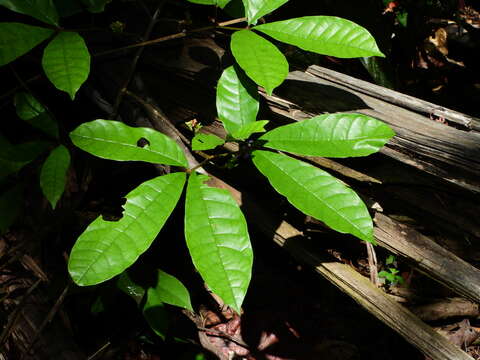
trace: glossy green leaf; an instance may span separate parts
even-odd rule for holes
[[[96,156],[107,159],[121,161],[141,161],[188,167],[188,162],[181,148],[169,137],[155,130],[149,128],[131,127],[120,122],[108,120],[101,120],[101,119],[82,124],[69,134],[73,143],[78,147]]]
[[[197,133],[192,140],[192,150],[198,151],[199,150],[206,150],[213,149],[216,147],[225,143],[225,141],[221,138],[213,134]]]
[[[203,182],[207,180],[206,176],[193,173],[189,179],[186,196],[185,223],[185,235],[190,254],[195,266],[210,289],[216,294],[222,298],[224,302],[239,313],[244,298],[250,281],[253,258],[253,255],[245,219],[240,209],[227,190],[210,187]]]
[[[61,145],[51,151],[51,152],[42,166],[40,177],[40,186],[43,193],[50,203],[53,209],[55,209],[57,202],[61,197],[65,189],[67,172],[70,165],[70,154],[67,148]]]
[[[16,108],[16,112],[19,117],[23,120],[30,120],[34,118],[42,113],[46,111],[42,104],[34,97],[29,93],[23,92],[18,92],[15,94],[14,103]]]
[[[280,41],[297,46],[303,49],[321,54],[333,56],[341,58],[349,58],[371,56],[384,56],[382,52],[379,50],[374,38],[366,29],[348,20],[336,17],[328,16],[308,16],[306,17],[296,18],[264,24],[254,27],[254,29],[262,32]]]
[[[374,243],[373,224],[366,206],[357,194],[328,173],[309,164],[282,154],[257,150],[252,153],[255,166],[269,181],[276,191],[287,198],[289,202],[304,213],[324,222],[328,226],[339,232],[352,234],[363,240]]]
[[[389,88],[393,90],[397,88],[397,80],[396,71],[392,63],[387,58],[373,57],[364,57],[360,59],[362,64],[371,76],[375,83],[381,86]]]
[[[55,6],[52,0],[0,0],[0,6],[3,6],[15,12],[31,16],[45,23],[53,25],[58,26],[58,14]]]
[[[153,331],[164,340],[168,329],[168,315],[161,297],[160,292],[154,290],[158,285],[153,288],[148,289],[148,291],[142,286],[133,281],[128,271],[129,270],[123,272],[118,278],[116,284],[118,288],[129,296],[139,305],[144,316]],[[145,295],[145,303],[143,301]]]
[[[217,87],[216,104],[218,116],[228,133],[232,133],[238,130],[243,126],[247,124],[255,121],[259,108],[259,99],[258,90],[256,84],[246,76],[244,72],[236,66],[230,66],[224,70],[219,80]]]
[[[374,118],[359,114],[345,114],[338,113],[317,116],[313,118],[279,127],[261,136],[260,140],[267,141],[263,146],[302,155],[329,157],[356,157],[369,155],[378,151],[395,133],[388,125]]]
[[[244,18],[245,16],[245,9],[242,0],[230,0],[223,10],[227,14],[232,18]]]
[[[127,270],[120,274],[116,283],[117,288],[119,289],[129,296],[139,305],[140,305],[143,298],[146,292],[144,288],[133,281],[130,276]]]
[[[71,276],[78,285],[84,286],[97,284],[107,280],[119,274],[134,263],[141,254],[146,251],[160,231],[169,216],[173,210],[181,194],[185,181],[185,173],[173,173],[163,176],[157,177],[140,185],[126,196],[127,201],[124,207],[123,217],[118,221],[106,221],[100,216],[90,224],[77,240],[70,255],[68,267]]]
[[[90,55],[87,47],[83,39],[78,33],[72,32],[61,32],[51,41],[45,49],[42,61],[42,66],[47,77],[55,86],[58,89],[67,92],[73,100],[78,90],[88,77],[90,69]]]
[[[38,100],[29,93],[23,92],[19,92],[15,94],[14,101],[17,115],[22,119],[34,127],[55,138],[58,138],[58,126],[55,120],[51,118],[47,111]]]
[[[3,235],[15,221],[19,214],[23,203],[23,196],[24,188],[23,184],[19,184],[9,189],[0,195],[0,214],[2,214],[0,217],[0,235]]]
[[[168,314],[163,302],[158,298],[158,294],[155,292],[149,292],[145,303],[143,307],[143,314],[148,323],[153,331],[164,340],[165,339],[169,324],[168,318]]]
[[[158,270],[156,282],[155,286],[148,289],[147,294],[148,298],[153,299],[158,303],[159,302],[168,304],[184,308],[193,311],[188,290],[185,287],[177,278],[160,270]]]
[[[48,149],[51,144],[49,142],[41,141],[35,141],[23,143],[15,145],[10,144],[6,139],[0,136],[0,178],[16,172],[26,165],[34,160]]]
[[[272,12],[287,2],[289,0],[242,0],[245,8],[247,18],[249,24],[255,24],[259,18]]]
[[[218,6],[223,9],[231,0],[186,0],[192,3],[207,5],[214,5]]]
[[[0,66],[7,64],[28,52],[36,46],[51,36],[54,32],[54,30],[18,23],[0,23]]]
[[[232,138],[239,140],[244,140],[250,137],[252,134],[257,133],[261,133],[267,131],[263,128],[268,124],[269,120],[260,120],[252,123],[247,124],[243,126],[232,134]]]
[[[279,51],[277,47],[267,40],[260,36],[249,30],[242,30],[234,33],[231,40],[231,50],[237,62],[247,75],[259,85],[265,88],[266,92],[271,95],[274,89],[283,82],[288,74],[288,63],[284,55]]]
[[[99,315],[97,314],[103,313],[108,306],[103,302],[105,301],[103,297],[104,296],[98,296],[97,298],[90,308],[90,312],[94,315]]]
[[[93,13],[98,13],[103,12],[106,4],[112,1],[110,0],[81,0],[83,4],[87,7],[88,11],[92,12]]]

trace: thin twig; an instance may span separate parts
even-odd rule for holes
[[[226,26],[246,21],[246,18],[239,18],[223,22],[216,25],[209,26],[182,32],[180,33],[169,35],[155,39],[133,44],[123,47],[109,50],[102,52],[97,53],[92,55],[93,57],[97,57],[121,51],[138,47],[142,47],[148,45],[154,44],[185,37],[193,33],[201,32],[226,27]],[[14,88],[1,95],[0,96],[0,100],[7,98],[13,94],[23,86],[18,86]],[[38,80],[43,77],[43,74],[39,74],[25,81],[27,83]]]
[[[20,89],[24,86],[23,85],[19,85],[8,91],[0,96],[0,100],[7,98],[18,91]],[[24,81],[25,83],[29,83],[35,81],[39,79],[43,76],[43,74],[39,74],[29,79]]]
[[[151,13],[149,9],[146,5],[144,1],[142,0],[137,0],[137,1],[143,9],[147,15],[148,17],[152,17]]]
[[[203,167],[207,162],[209,162],[214,159],[231,155],[231,153],[223,153],[219,154],[213,155],[205,158],[197,165],[192,168],[187,170],[188,174],[189,173],[195,172],[198,169]]]
[[[231,20],[214,25],[212,25],[200,28],[165,36],[159,38],[125,46],[120,48],[114,49],[109,50],[95,54],[94,56],[102,56],[120,51],[126,50],[130,49],[159,43],[171,40],[178,39],[185,37],[193,33],[202,32],[212,30],[219,28],[223,28],[230,25],[246,21],[246,18],[239,18],[237,19]]]
[[[131,97],[143,106],[144,108],[150,116],[150,117],[161,121],[155,121],[153,125],[155,129],[163,132],[168,127],[168,133],[176,138],[177,136],[185,145],[190,146],[190,140],[183,135],[170,121],[165,115],[162,110],[157,107],[141,97],[132,92],[128,90],[125,90],[125,94]]]
[[[21,359],[24,359],[26,355],[27,356],[31,349],[35,344],[44,328],[50,323],[55,315],[58,311],[66,296],[68,292],[70,285],[69,283],[64,289],[63,291],[52,308],[49,312],[40,326],[37,330],[30,343],[26,351],[23,355]]]
[[[109,341],[106,343],[91,355],[86,359],[88,360],[95,360],[100,355],[111,345],[110,341]]]
[[[201,327],[197,327],[197,330],[202,331],[208,333],[213,333],[213,334],[213,336],[224,337],[248,350],[251,348],[242,340],[234,336],[232,336],[228,334],[223,331],[209,328]],[[212,335],[212,334],[206,334],[208,335]]]
[[[366,243],[368,258],[370,277],[371,282],[376,286],[378,287],[380,284],[378,273],[377,259],[375,250],[373,246],[370,242],[364,242]]]
[[[112,114],[110,114],[110,118],[115,119],[117,115],[119,107],[123,98],[125,92],[135,72],[138,61],[143,52],[144,48],[142,45],[136,52],[133,59],[123,85],[119,89],[113,108]],[[143,39],[147,39],[149,38],[155,24],[157,18],[167,0],[163,0],[157,7],[144,34]]]
[[[33,292],[42,281],[41,279],[37,279],[37,280],[27,291],[23,296],[20,302],[17,306],[14,312],[6,326],[2,332],[0,336],[0,348],[4,348],[3,347],[6,341],[10,335],[18,319],[27,300]]]
[[[47,105],[43,102],[41,98],[35,94],[35,93],[27,83],[28,82],[24,81],[16,71],[13,66],[14,65],[10,65],[12,72],[17,80],[20,84],[21,88],[22,87],[36,99],[40,104],[46,112],[50,117],[51,119],[55,120],[55,116],[50,110]],[[55,121],[59,127],[62,126],[60,122]],[[37,111],[29,104],[28,104],[31,108],[32,110]]]

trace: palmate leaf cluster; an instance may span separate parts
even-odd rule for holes
[[[335,157],[367,156],[379,150],[394,134],[388,126],[371,117],[357,114],[328,114],[265,131],[270,120],[257,120],[260,101],[258,85],[270,95],[287,77],[290,66],[281,51],[263,35],[305,50],[338,57],[384,56],[367,30],[347,20],[329,16],[310,16],[256,25],[257,21],[289,0],[243,0],[248,27],[234,32],[231,37],[230,49],[236,63],[224,70],[217,84],[216,104],[218,117],[226,129],[227,140],[198,132],[192,140],[192,150],[212,151],[226,141],[241,142],[249,141],[251,158],[254,165],[268,180],[274,189],[301,211],[322,221],[336,231],[351,234],[365,241],[374,242],[372,220],[364,203],[354,191],[326,172],[289,155]],[[172,166],[179,171],[147,180],[127,194],[122,216],[119,221],[106,221],[100,216],[92,222],[77,240],[71,252],[68,267],[72,279],[80,286],[96,285],[120,275],[116,285],[135,299],[156,333],[163,337],[166,329],[163,304],[170,304],[192,310],[188,292],[178,279],[158,269],[156,286],[148,289],[139,288],[130,278],[126,271],[152,244],[185,192],[184,236],[194,265],[210,289],[235,311],[239,313],[251,279],[253,252],[244,215],[228,191],[208,186],[209,177],[190,169],[184,152],[176,142],[165,135],[149,128],[131,127],[117,121],[99,119],[82,124],[69,134],[75,146],[97,157],[118,161],[138,161]],[[51,0],[30,0],[28,6],[15,1],[0,0],[0,4],[14,11],[32,16],[58,29],[45,28],[16,23],[0,23],[0,65],[6,65],[49,38],[42,57],[42,66],[48,78],[59,89],[68,93],[72,99],[90,72],[90,54],[79,33],[62,31],[59,27],[60,17]],[[18,116],[43,131],[54,141],[49,143],[35,142],[13,146],[0,136],[0,144],[11,156],[0,156],[3,170],[13,173],[48,149],[52,149],[41,169],[40,186],[54,208],[63,192],[70,163],[70,151],[58,141],[58,125],[46,109],[29,93],[18,93],[15,98]],[[82,0],[91,12],[102,11],[106,1]],[[192,3],[225,7],[230,0],[186,0]],[[0,207],[4,206],[21,189],[16,187],[0,197]],[[0,224],[0,230],[5,230],[9,224]]]

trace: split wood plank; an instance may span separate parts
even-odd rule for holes
[[[284,220],[275,231],[273,237],[274,242],[281,246],[299,261],[314,267],[315,271],[344,292],[377,318],[402,336],[409,342],[433,360],[463,360],[472,359],[469,355],[453,344],[443,336],[439,334],[402,305],[393,300],[386,294],[373,285],[369,280],[361,275],[349,266],[332,260],[323,258],[316,254],[315,245],[312,241],[305,239],[300,232]],[[259,221],[257,225],[267,233],[271,234],[271,230],[266,222],[264,216],[258,217]]]
[[[383,292],[374,286],[365,278],[346,265],[335,262],[323,260],[316,256],[314,250],[305,246],[306,241],[301,232],[284,221],[277,227],[272,228],[272,224],[277,223],[268,221],[270,213],[266,210],[261,210],[258,201],[249,200],[246,202],[256,205],[246,210],[251,214],[250,218],[269,238],[273,238],[276,243],[282,246],[301,261],[314,266],[317,272],[354,299],[362,306],[386,324],[399,333],[420,350],[434,360],[472,359],[471,357],[425,324],[414,315],[391,299]],[[239,203],[245,205],[246,194],[242,194],[218,178],[212,177],[210,185],[228,189]]]
[[[480,131],[480,119],[428,102],[372,83],[351,77],[347,75],[322,67],[313,65],[308,68],[306,72],[328,80],[364,94],[369,95],[390,103],[404,107],[428,116],[433,115],[443,118],[448,121],[461,125],[469,129]]]
[[[297,121],[326,112],[356,112],[374,117],[390,125],[397,134],[381,152],[397,160],[405,163],[469,190],[480,193],[480,133],[473,131],[465,131],[433,121],[427,117],[413,111],[391,103],[382,98],[372,96],[317,76],[299,71],[291,72],[284,84],[276,90],[277,96],[270,96],[264,95],[271,110],[282,117]],[[359,81],[350,77],[351,81]]]
[[[480,304],[480,270],[474,267],[453,254],[442,247],[429,238],[423,235],[406,225],[400,223],[382,214],[376,213],[374,220],[375,224],[374,233],[376,239],[379,245],[387,249],[391,252],[406,259],[412,265],[424,274],[458,293]]]

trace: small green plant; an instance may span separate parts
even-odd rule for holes
[[[260,100],[257,87],[261,85],[269,95],[285,80],[289,70],[287,59],[274,44],[263,36],[321,54],[346,58],[383,55],[367,30],[348,20],[327,16],[310,16],[256,25],[258,20],[284,4],[287,0],[243,0],[248,27],[233,30],[230,47],[236,63],[225,69],[218,82],[216,101],[218,116],[228,133],[227,140],[199,133],[192,140],[192,151],[213,151],[226,142],[240,143],[241,152],[231,154],[232,158],[248,155],[254,165],[268,180],[275,190],[301,211],[322,221],[336,231],[351,234],[362,240],[374,243],[372,220],[364,203],[355,192],[327,172],[289,155],[333,157],[339,158],[365,156],[378,151],[395,133],[385,124],[365,115],[345,113],[319,115],[310,119],[264,131],[269,120],[257,120]],[[81,286],[96,285],[120,275],[118,286],[134,298],[144,298],[142,311],[149,320],[152,308],[161,308],[164,302],[192,310],[188,292],[178,280],[160,270],[157,275],[157,285],[148,289],[136,288],[125,271],[149,248],[177,204],[186,185],[184,231],[187,245],[194,265],[210,289],[239,314],[251,277],[253,254],[246,222],[243,213],[228,191],[207,185],[208,177],[197,172],[198,167],[190,167],[184,152],[173,139],[150,128],[131,127],[117,121],[99,119],[82,124],[69,134],[75,146],[97,157],[118,161],[141,161],[156,164],[171,165],[175,171],[146,181],[127,194],[122,217],[117,221],[106,221],[100,216],[89,225],[76,242],[70,254],[68,269],[73,281]],[[88,74],[89,60],[83,41],[78,34],[18,24],[0,24],[0,63],[5,64],[22,55],[47,38],[55,36],[45,50],[42,64],[49,79],[61,90],[67,91],[72,98]],[[69,160],[68,150],[60,144],[45,162],[40,184],[46,196],[54,207],[63,191]],[[52,2],[38,2],[50,17],[39,17],[31,9],[22,11],[58,27]],[[190,2],[225,7],[230,0],[189,0]],[[0,2],[14,11],[22,12],[10,2]],[[162,337],[165,329],[161,326],[156,328],[152,322],[155,331]],[[32,110],[38,107],[34,100],[30,98]],[[16,47],[8,46],[10,42],[21,43]]]
[[[400,271],[396,268],[397,264],[396,259],[394,255],[389,255],[386,260],[387,270],[383,270],[378,273],[379,277],[384,278],[386,282],[387,285],[391,285],[402,284],[404,283],[404,278],[400,275],[398,275]]]

